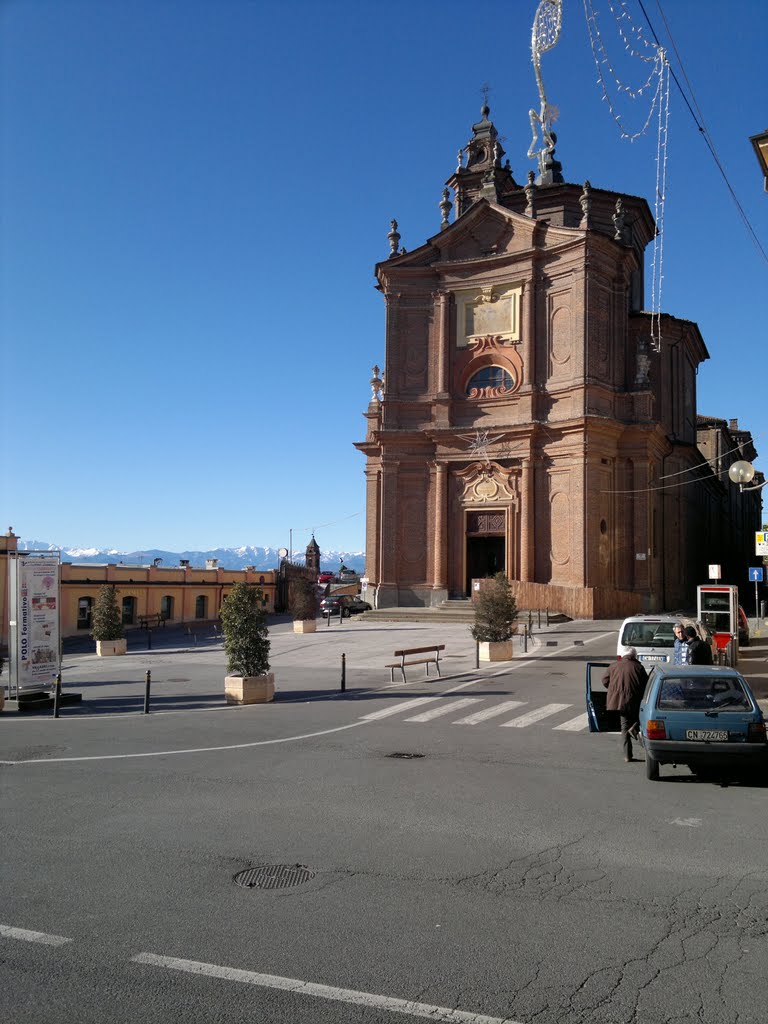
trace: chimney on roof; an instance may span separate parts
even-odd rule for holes
[[[206,559],[205,566],[206,570],[213,570],[217,569],[218,563],[218,559],[214,558]]]
[[[739,429],[738,422],[738,418],[733,418],[729,420],[729,429],[732,431],[738,431]]]
[[[189,559],[180,559],[179,562],[180,567],[185,568],[185,569],[189,567],[190,563]]]

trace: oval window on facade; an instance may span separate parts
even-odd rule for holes
[[[496,365],[490,365],[478,370],[470,379],[466,388],[466,395],[471,398],[486,398],[499,397],[511,393],[515,385],[515,380],[508,370]]]

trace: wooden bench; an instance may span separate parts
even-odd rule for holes
[[[398,650],[393,655],[401,660],[384,666],[390,669],[391,682],[394,682],[394,671],[398,668],[401,672],[403,682],[407,682],[406,671],[407,667],[424,664],[426,668],[426,675],[429,676],[429,665],[434,664],[440,677],[440,652],[445,649],[445,645],[431,645],[429,646]],[[411,659],[411,655],[429,654],[432,656],[415,659]]]
[[[165,617],[160,613],[154,613],[156,614],[140,615],[138,617],[138,623],[140,628],[147,629],[154,627],[165,626]]]

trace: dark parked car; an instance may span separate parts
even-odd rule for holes
[[[352,614],[360,613],[371,610],[371,605],[364,601],[359,596],[343,595],[324,597],[320,604],[321,614],[339,615],[342,608],[342,617],[348,617]]]

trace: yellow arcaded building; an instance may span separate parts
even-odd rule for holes
[[[251,566],[243,570],[222,569],[211,559],[202,567],[194,567],[182,561],[178,566],[112,563],[100,564],[61,562],[61,636],[66,637],[89,633],[92,623],[92,611],[99,588],[105,583],[113,584],[116,588],[124,626],[128,629],[139,628],[148,623],[192,624],[218,620],[223,599],[236,582],[245,582],[262,587],[266,612],[274,612],[277,574],[274,570],[258,571]],[[0,537],[0,646],[7,647],[9,632],[8,561],[17,550],[18,539],[9,526],[7,533]]]

